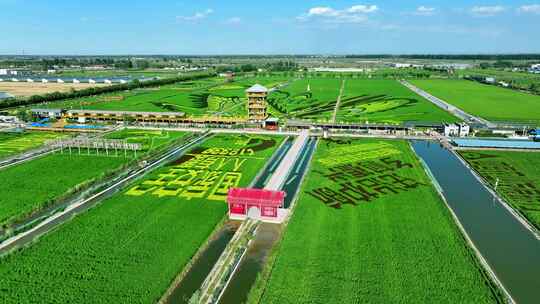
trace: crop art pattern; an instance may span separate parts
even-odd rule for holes
[[[184,200],[205,199],[212,201],[226,201],[227,193],[230,188],[239,186],[244,173],[256,162],[264,159],[264,157],[257,156],[258,152],[275,146],[275,139],[265,140],[251,138],[246,141],[233,143],[236,147],[219,147],[197,148],[182,157],[165,170],[127,191],[125,195],[139,196],[148,194],[160,197],[178,197]]]
[[[462,154],[473,167],[493,188],[497,184],[497,190],[503,197],[524,210],[531,211],[540,211],[540,188],[535,181],[530,178],[523,172],[510,163],[506,161],[502,158],[496,155],[477,152],[462,152]]]
[[[399,156],[401,152],[391,145],[382,142],[373,144],[346,146],[342,149],[337,147],[336,157],[332,156],[318,159],[320,166],[313,173],[318,175],[321,180],[320,187],[307,191],[307,193],[329,207],[340,209],[344,205],[357,205],[364,202],[370,202],[382,197],[393,195],[412,190],[422,186],[426,186],[426,184],[413,178],[403,175],[405,171],[414,169],[413,164],[402,161]],[[348,153],[344,153],[346,149]]]

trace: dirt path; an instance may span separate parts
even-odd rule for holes
[[[339,110],[340,105],[342,96],[343,96],[344,88],[345,84],[345,80],[342,80],[342,82],[339,95],[337,99],[336,105],[334,111],[332,118],[332,123],[335,123],[337,114]]]

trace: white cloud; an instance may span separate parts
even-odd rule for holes
[[[415,15],[422,16],[431,16],[435,14],[436,13],[436,9],[432,7],[420,6],[419,6],[413,14]]]
[[[309,16],[336,16],[339,14],[338,11],[334,10],[333,8],[327,7],[313,7],[315,8],[311,8],[308,13]]]
[[[471,10],[470,12],[475,16],[482,17],[489,17],[494,16],[505,11],[506,10],[503,6],[497,5],[495,6],[474,6]]]
[[[176,16],[177,20],[182,21],[193,21],[191,22],[198,21],[204,19],[214,12],[212,9],[208,9],[202,12],[196,12],[194,15],[190,16]]]
[[[308,12],[297,17],[297,20],[302,21],[307,21],[311,18],[318,18],[327,23],[361,23],[367,21],[368,15],[377,11],[378,11],[378,7],[375,5],[355,5],[341,10],[340,10],[325,6],[318,7],[314,7],[308,10]]]
[[[356,5],[351,7],[346,10],[349,13],[372,13],[377,11],[378,9],[379,8],[375,5]]]
[[[531,4],[529,5],[524,5],[518,8],[518,12],[523,13],[529,13],[536,14],[540,14],[540,4]]]
[[[224,22],[227,24],[235,25],[238,24],[242,23],[242,19],[239,17],[232,17],[228,19]]]

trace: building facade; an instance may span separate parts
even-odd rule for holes
[[[257,84],[246,90],[248,102],[247,101],[248,121],[252,122],[261,123],[265,121],[267,117],[267,103],[268,89],[261,85]]]

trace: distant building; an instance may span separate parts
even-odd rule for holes
[[[540,64],[534,64],[529,68],[529,72],[531,73],[540,74]]]
[[[460,123],[459,125],[458,123],[459,129],[459,136],[462,137],[469,136],[470,132],[470,126],[464,123]]]
[[[46,109],[39,108],[35,109],[31,109],[31,113],[33,117],[41,119],[47,118],[60,119],[65,111],[61,109]]]
[[[496,81],[497,80],[493,77],[486,77],[485,80],[487,83],[495,83]]]
[[[317,67],[319,68],[316,68],[308,69],[313,72],[324,72],[343,73],[361,73],[365,71],[365,69],[361,68],[339,68],[321,67]]]
[[[469,135],[470,133],[470,126],[464,123],[460,123],[456,124],[444,124],[444,135],[448,137],[453,137],[455,136],[460,137],[464,137]]]
[[[445,124],[444,127],[444,135],[448,137],[449,136],[459,136],[459,126],[455,124]]]
[[[255,84],[255,85],[246,90],[247,97],[248,101],[247,107],[248,113],[248,120],[251,122],[264,122],[267,117],[267,107],[266,102],[269,90],[263,86],[259,84]]]
[[[19,121],[19,119],[15,116],[8,116],[0,115],[0,123],[18,123]]]
[[[442,64],[437,64],[431,65],[431,67],[439,69],[445,69],[462,70],[472,68],[473,66],[472,64],[464,63],[440,63]]]
[[[4,99],[13,98],[14,96],[8,93],[2,92],[0,92],[0,100]]]

